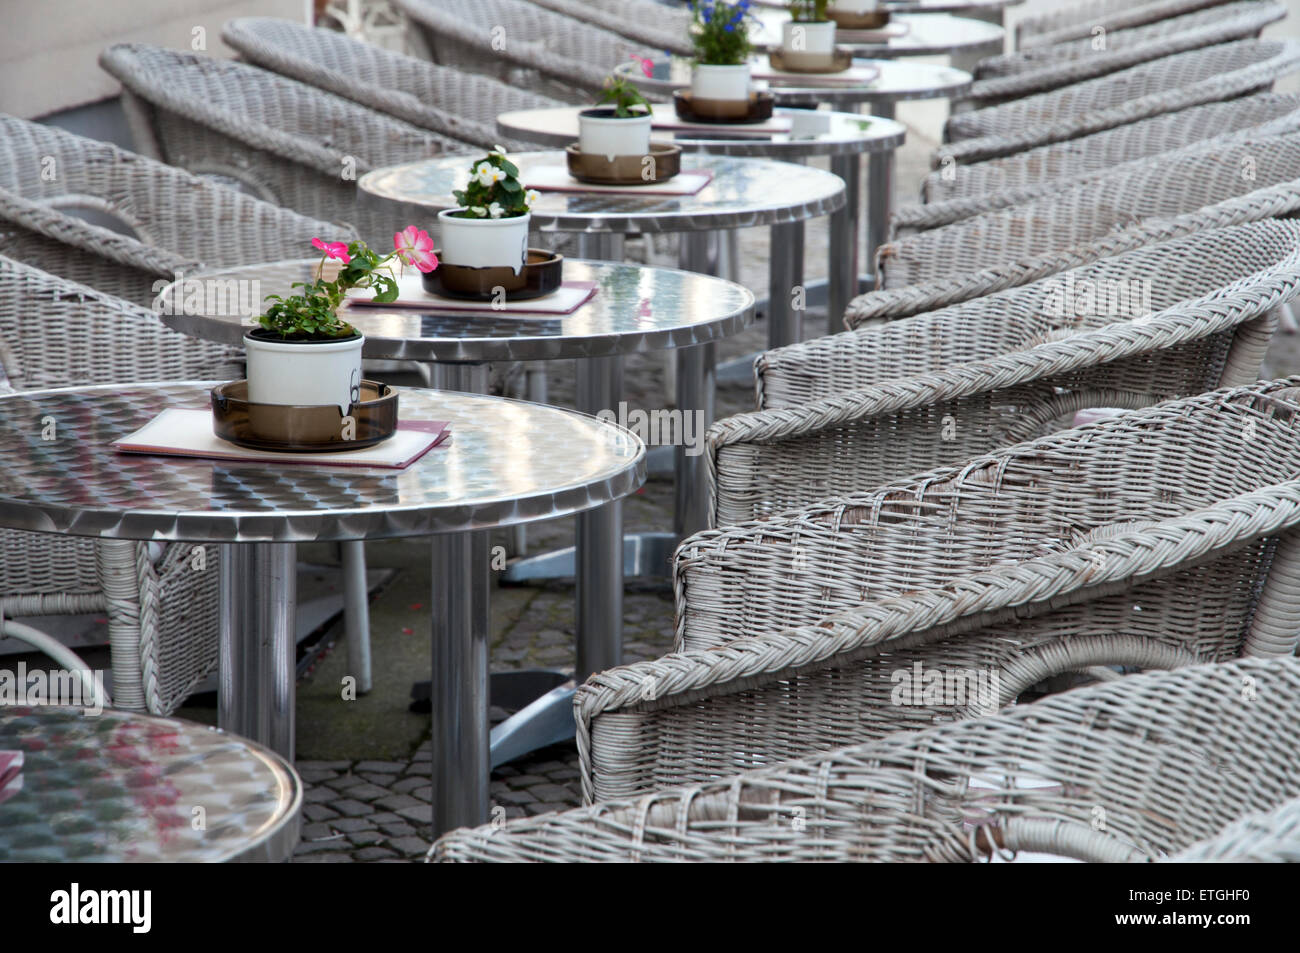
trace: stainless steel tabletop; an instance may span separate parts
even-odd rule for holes
[[[821,169],[761,159],[693,154],[682,169],[709,169],[713,180],[695,195],[682,196],[587,192],[544,192],[532,209],[532,225],[544,231],[624,233],[697,231],[789,223],[832,213],[845,204],[844,183],[839,177]],[[456,205],[451,193],[468,183],[470,161],[462,154],[372,170],[358,181],[361,199],[394,212],[394,217],[431,227],[433,213]],[[511,155],[523,182],[528,185],[530,167],[566,164],[563,152],[532,152]]]
[[[568,259],[563,263],[565,280],[595,281],[598,290],[591,300],[570,315],[533,316],[483,311],[431,311],[366,305],[348,308],[347,320],[366,334],[364,356],[439,363],[549,360],[613,356],[638,351],[689,346],[714,341],[740,331],[754,320],[754,294],[739,284],[706,275],[672,269]],[[289,293],[293,282],[311,280],[320,261],[314,258],[239,267],[190,276],[166,287],[157,300],[162,319],[178,331],[238,346],[252,319],[261,312],[264,295]],[[248,295],[215,293],[233,286],[257,289]]]
[[[186,721],[108,710],[92,717],[76,707],[0,707],[0,752],[22,752],[21,785],[13,784],[8,796],[0,789],[0,858],[7,862],[213,862],[232,860],[284,861],[297,841],[303,792],[299,778],[285,760],[250,741]]]
[[[678,130],[659,128],[653,130],[653,139],[673,142],[687,151],[705,151],[717,155],[754,156],[778,159],[802,159],[806,157],[881,153],[897,148],[905,138],[906,126],[894,120],[851,113],[818,111],[813,117],[805,110],[776,110],[775,117],[785,116],[820,125],[825,130],[809,135],[796,135],[793,131],[764,135],[744,134],[744,127],[719,124],[710,129]],[[498,116],[497,125],[501,134],[529,140],[551,147],[564,147],[577,140],[579,127],[578,115],[586,106],[566,107],[506,112]],[[655,122],[673,123],[677,117],[671,104],[654,104]]]
[[[113,538],[229,542],[291,542],[358,539],[457,532],[572,514],[631,493],[645,480],[644,444],[629,431],[572,411],[490,396],[409,388],[400,390],[400,419],[451,421],[451,438],[403,470],[311,464],[272,464],[191,459],[119,453],[110,445],[170,407],[208,407],[211,382],[114,385],[53,390],[0,397],[0,525],[11,528]],[[52,423],[54,440],[43,439]]]
[[[861,43],[847,40],[837,31],[836,46],[853,51],[857,56],[887,58],[913,56],[949,55],[984,46],[997,47],[1000,53],[1006,31],[1000,26],[981,20],[959,17],[941,13],[930,13],[913,15],[894,13],[890,21],[891,26],[906,24],[908,28],[905,33],[882,42]],[[756,14],[759,25],[752,31],[756,48],[767,49],[781,45],[782,24],[791,20],[790,14],[770,9],[760,9]]]
[[[968,92],[972,84],[971,73],[953,67],[903,61],[856,59],[854,64],[873,66],[879,74],[867,84],[860,86],[818,84],[812,75],[802,86],[773,85],[765,81],[754,81],[754,88],[771,90],[777,105],[806,105],[824,103],[834,106],[850,106],[866,103],[891,104],[899,102],[948,97],[960,98]],[[691,82],[691,60],[681,57],[662,57],[652,61],[653,77],[642,76],[639,64],[633,61],[616,66],[613,71],[633,80],[644,93],[668,99],[674,89],[687,88]],[[756,68],[766,67],[766,54],[753,58]]]

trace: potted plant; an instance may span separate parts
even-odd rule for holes
[[[521,186],[518,168],[507,159],[502,148],[498,145],[485,157],[472,163],[470,180],[465,189],[452,192],[460,207],[440,211],[438,218],[441,235],[441,259],[446,264],[467,267],[510,267],[516,275],[521,275],[526,259],[531,205],[536,201],[537,193]]]
[[[382,303],[397,300],[398,286],[392,267],[393,259],[428,273],[439,265],[428,232],[410,226],[394,235],[394,251],[382,257],[360,240],[347,243],[312,238],[312,245],[323,253],[314,280],[294,283],[299,292],[288,296],[271,295],[266,298],[270,305],[244,337],[247,360],[248,401],[258,404],[291,405],[337,405],[344,416],[357,398],[361,380],[361,358],[364,336],[338,315],[349,290],[356,288],[374,289],[374,300]],[[326,268],[329,261],[339,262],[337,274],[327,278]]]
[[[751,67],[749,62],[752,46],[748,29],[752,0],[725,2],[721,0],[691,0],[692,23],[691,37],[696,59],[692,69],[691,93],[694,100],[733,101],[749,101],[751,86]]]
[[[835,48],[836,25],[827,15],[829,0],[790,0],[789,7],[792,17],[791,21],[783,24],[781,53],[794,62],[807,67],[831,64]]]
[[[837,25],[847,29],[877,29],[888,23],[890,15],[888,10],[880,8],[879,0],[831,0],[827,14]]]
[[[651,106],[630,81],[621,76],[609,76],[599,102],[613,104],[584,110],[579,113],[579,149],[585,154],[606,156],[611,162],[615,156],[644,156],[650,152],[651,120]]]

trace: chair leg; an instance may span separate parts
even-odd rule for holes
[[[340,544],[344,582],[345,619],[349,672],[356,680],[356,690],[358,694],[368,693],[372,687],[368,594],[364,541],[347,541]]]

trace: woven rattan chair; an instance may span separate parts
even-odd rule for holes
[[[282,258],[286,247],[305,248],[313,235],[329,234],[351,237],[343,227],[311,219],[139,155],[49,126],[0,115],[0,253],[137,304],[150,305],[161,280],[171,281],[181,272],[192,273],[202,266],[223,267]],[[124,234],[80,216],[76,213],[108,220],[133,234]]]
[[[928,729],[692,786],[658,790],[646,796],[446,834],[429,853],[442,862],[882,861],[979,862],[1020,850],[1088,861],[1139,862],[1160,859],[1191,845],[1235,819],[1297,796],[1300,780],[1293,754],[1300,739],[1300,663],[1292,659],[1252,659],[1139,675],[1061,695],[983,719]],[[1265,859],[1275,853],[1247,822],[1238,822],[1227,848]],[[1297,802],[1267,820],[1295,855]],[[1196,846],[1172,859],[1201,859]],[[1258,701],[1243,692],[1244,683],[1254,687]]]
[[[1184,52],[1084,82],[983,109],[953,115],[946,124],[947,144],[934,151],[933,164],[976,162],[1090,134],[1149,117],[1205,103],[1226,100],[1270,89],[1275,79],[1300,68],[1300,42],[1249,39]]]
[[[1065,180],[1069,185],[1082,178],[1102,174],[1117,166],[1136,159],[1173,151],[1194,143],[1238,131],[1252,129],[1281,118],[1300,109],[1300,94],[1282,94],[1268,92],[1220,103],[1212,103],[1160,115],[1079,138],[1043,146],[1017,154],[970,164],[951,164],[927,174],[921,189],[922,202],[933,204],[958,199],[988,196]],[[900,221],[908,222],[907,215],[921,214],[909,206],[895,211]]]
[[[1300,481],[1300,395],[1300,378],[1177,400],[1056,434],[785,516],[696,535],[681,544],[675,562],[678,651],[668,656],[593,675],[574,697],[585,796],[604,800],[676,784],[700,782],[963,715],[966,698],[918,706],[896,695],[899,671],[936,666],[951,672],[998,672],[996,699],[985,693],[983,708],[1010,703],[1029,687],[1066,672],[1116,665],[1156,668],[1248,656],[1293,654],[1299,634],[1293,618],[1300,578]]]
[[[1087,408],[1147,406],[1170,397],[1255,381],[1281,304],[1300,296],[1300,222],[1271,221],[1200,233],[1080,267],[1019,288],[875,328],[833,335],[766,352],[755,362],[760,410],[718,420],[706,433],[706,466],[711,492],[710,525],[726,526],[779,513],[833,496],[867,491],[903,475],[960,460],[1032,437],[1072,420],[1076,411]]]
[[[618,34],[636,42],[662,52],[683,55],[693,55],[693,46],[690,40],[691,15],[684,6],[675,7],[650,0],[528,0],[533,4]]]
[[[357,202],[356,179],[372,168],[441,154],[474,151],[470,145],[417,127],[307,85],[249,65],[139,44],[119,44],[103,51],[99,63],[123,84],[123,97],[137,145],[144,151],[193,172],[233,179],[261,198],[319,218],[350,222],[368,242],[385,248],[398,227],[391,215],[366,208]]]
[[[1032,254],[1045,254],[1102,238],[1116,229],[1152,217],[1171,217],[1300,177],[1300,132],[1276,136],[1234,136],[1228,143],[1210,139],[1168,154],[1135,161],[1104,175],[1067,186],[1005,208],[998,208],[939,227],[904,236],[879,248],[875,270],[880,287],[891,288],[1003,266]]]
[[[217,666],[219,547],[206,547],[200,571],[192,544],[157,544],[0,530],[0,616],[100,613],[107,615],[113,667],[113,703],[118,707],[167,715]],[[130,303],[0,256],[0,363],[10,384],[2,392],[128,381],[230,378],[240,353],[184,336],[165,327],[155,314]],[[21,627],[9,623],[7,634],[22,636]]]
[[[652,57],[662,52],[600,28],[520,0],[394,0],[419,32],[436,62],[492,75],[514,86],[570,102],[589,102],[592,93],[600,90],[612,69],[633,55]]]
[[[1248,815],[1230,823],[1217,835],[1201,841],[1170,857],[1170,861],[1180,863],[1300,863],[1300,797],[1286,802],[1271,811]]]
[[[1128,227],[1117,227],[1100,239],[1045,253],[1032,252],[1022,258],[1005,260],[972,272],[929,279],[913,285],[871,292],[853,299],[846,310],[845,327],[854,328],[923,313],[1018,286],[1064,270],[1139,247],[1204,230],[1300,213],[1300,179],[1258,189],[1244,196],[1224,200],[1191,212],[1166,218],[1150,217]]]
[[[309,27],[284,19],[255,17],[230,20],[222,30],[222,40],[253,64],[325,90],[419,126],[483,149],[500,144],[509,149],[522,150],[533,146],[501,136],[496,129],[496,115],[511,110],[550,108],[563,105],[560,101],[530,93],[486,77],[436,65],[356,40],[336,31]]]
[[[1300,107],[1255,126],[1232,129],[1232,122],[1256,112],[1248,98],[1239,109],[1240,116],[1222,124],[1229,130],[1210,138],[1190,142],[1163,152],[1145,155],[1088,172],[1078,169],[1063,179],[1047,179],[997,191],[958,197],[944,201],[900,207],[890,218],[890,240],[897,240],[916,233],[970,219],[978,215],[1019,205],[1094,181],[1113,183],[1139,178],[1151,172],[1167,169],[1180,168],[1186,162],[1214,161],[1213,157],[1236,142],[1257,142],[1266,138],[1300,132]],[[1237,177],[1247,190],[1253,185],[1251,165],[1237,169]],[[1071,165],[1080,157],[1088,157],[1091,150],[1086,147],[1083,153],[1069,153]],[[1073,140],[1045,148],[1058,149],[1085,140]],[[1111,133],[1129,130],[1143,122],[1107,131]],[[1130,136],[1125,142],[1136,142],[1136,136]],[[1298,101],[1300,97],[1279,97]]]
[[[1257,36],[1268,25],[1287,15],[1284,6],[1259,0],[1240,0],[1125,30],[1108,31],[1103,38],[1094,36],[981,60],[976,72],[977,80],[964,100],[969,108],[981,108],[1091,79],[1189,50]]]
[[[1016,25],[1016,50],[1026,50],[1041,46],[1049,46],[1072,40],[1093,37],[1099,28],[1107,33],[1170,19],[1220,4],[1225,0],[1159,0],[1136,4],[1128,0],[1087,0],[1087,2],[1072,3],[1058,10],[1021,19]]]

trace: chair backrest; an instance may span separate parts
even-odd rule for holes
[[[283,257],[285,247],[306,247],[312,236],[350,231],[284,209],[152,159],[50,126],[0,114],[0,253],[138,304],[149,305],[156,293],[155,282],[204,267],[227,267]],[[116,231],[98,223],[104,219],[120,224]],[[97,222],[77,215],[94,211]],[[221,228],[196,227],[196,223],[215,223]]]
[[[1293,751],[1300,740],[1300,663],[1293,659],[1251,660],[1138,675],[1056,696],[992,716],[833,751],[685,787],[655,789],[644,796],[445,834],[430,853],[437,861],[912,862],[981,862],[996,852],[1022,850],[1088,861],[1201,860],[1200,842],[1225,826],[1250,857],[1295,857],[1300,781],[1291,761],[1274,753]],[[1262,825],[1285,839],[1285,848],[1252,850]],[[1251,811],[1274,809],[1268,820],[1237,820]],[[1253,686],[1261,700],[1253,702],[1245,687]]]
[[[712,482],[712,525],[725,526],[770,516],[831,497],[870,490],[902,475],[952,463],[1070,425],[1077,411],[1097,407],[1142,407],[1173,397],[1255,380],[1275,321],[1274,308],[1300,295],[1300,223],[1266,222],[1202,233],[1097,262],[1020,288],[876,328],[834,335],[768,352],[758,360],[759,396],[765,409],[718,420],[706,434],[706,470]]]
[[[689,35],[692,19],[688,10],[649,0],[529,0],[536,5],[607,30],[659,51],[685,55],[693,54],[693,49]]]
[[[877,276],[881,287],[891,288],[998,267],[1033,254],[1043,254],[1102,238],[1116,229],[1153,217],[1171,217],[1300,177],[1300,133],[1269,136],[1235,136],[1225,144],[1210,140],[1161,156],[1136,161],[1105,175],[1059,189],[1011,206],[1000,208],[898,239],[879,248],[877,255]]]
[[[1178,863],[1300,863],[1300,797],[1285,802],[1272,810],[1251,814],[1233,821],[1217,834],[1200,841],[1166,859]]]
[[[519,0],[396,0],[398,6],[421,33],[436,62],[470,69],[571,102],[589,101],[592,93],[599,91],[612,70],[633,55],[651,57],[662,52],[616,34]]]
[[[599,799],[672,783],[688,783],[974,714],[1008,704],[1043,679],[1096,666],[1174,667],[1246,656],[1293,656],[1298,636],[1292,609],[1300,569],[1300,378],[1167,402],[889,484],[873,492],[685,540],[676,555],[681,651],[659,660],[628,665],[593,676],[578,692],[579,748]],[[898,673],[916,665],[948,672],[985,672],[989,691],[974,705],[969,696],[898,700]]]
[[[1044,254],[1032,253],[1020,259],[1008,260],[970,273],[928,280],[914,285],[866,293],[850,301],[844,321],[848,329],[919,314],[1031,282],[1069,268],[1157,242],[1209,229],[1278,217],[1290,217],[1300,213],[1300,178],[1221,201],[1191,212],[1169,217],[1152,217],[1127,227],[1118,227],[1100,239]]]
[[[1086,135],[1123,124],[1199,104],[1230,99],[1269,89],[1277,78],[1300,68],[1300,42],[1246,39],[1180,53],[1094,79],[994,106],[952,116],[945,127],[949,142],[935,151],[934,163],[980,161]]]
[[[496,115],[509,110],[547,108],[563,105],[559,100],[537,95],[482,76],[444,67],[360,41],[334,30],[310,27],[290,20],[253,16],[227,21],[221,39],[253,64],[328,91],[464,143],[487,149],[500,143],[509,149],[523,149],[527,144],[502,137],[496,130]]]
[[[192,338],[165,326],[156,314],[135,304],[0,255],[0,365],[12,389],[21,390],[152,380],[221,379],[242,359],[238,350]]]
[[[1228,101],[1210,103],[1160,115],[1063,142],[1049,144],[1012,155],[971,163],[947,163],[927,175],[922,184],[922,201],[930,205],[960,198],[975,198],[1062,179],[1099,174],[1134,159],[1165,153],[1228,133],[1258,127],[1300,110],[1300,95],[1267,92]]]
[[[392,215],[378,214],[357,202],[356,180],[369,169],[440,154],[474,151],[468,144],[419,128],[314,87],[250,65],[140,44],[119,44],[102,51],[100,65],[122,82],[124,98],[141,121],[133,128],[138,145],[150,147],[168,162],[201,174],[225,177],[240,183],[258,196],[309,215],[350,222],[372,244],[392,239]]]
[[[1098,30],[1105,32],[1128,29],[1181,16],[1191,12],[1221,4],[1225,0],[1160,0],[1135,4],[1126,0],[1087,0],[1051,12],[1021,19],[1016,26],[1016,46],[1019,51],[1094,36]]]
[[[890,218],[890,239],[895,240],[917,232],[940,227],[998,209],[1012,207],[1060,190],[1063,185],[1073,187],[1090,180],[1116,181],[1189,158],[1205,155],[1234,142],[1254,140],[1300,132],[1300,107],[1247,128],[1233,128],[1235,123],[1260,111],[1252,108],[1253,97],[1247,97],[1238,108],[1236,115],[1222,123],[1221,131],[1210,138],[1187,142],[1155,154],[1145,154],[1088,171],[1082,167],[1088,164],[1097,165],[1097,157],[1089,155],[1090,148],[1097,148],[1086,139],[1054,144],[1058,147],[1079,144],[1079,148],[1068,153],[1072,169],[1066,182],[1045,178],[1015,187],[936,202],[900,207]],[[1167,117],[1156,118],[1124,126],[1107,132],[1129,132],[1125,144],[1141,140],[1139,127],[1148,122],[1157,122]],[[1111,139],[1104,146],[1115,147],[1118,143]],[[1300,104],[1300,97],[1278,97],[1289,98]],[[1271,92],[1260,96],[1275,97]]]
[[[1286,16],[1284,6],[1259,0],[1240,0],[1161,21],[980,61],[976,80],[965,100],[975,109],[1087,80],[1178,53],[1258,35],[1268,25]]]

